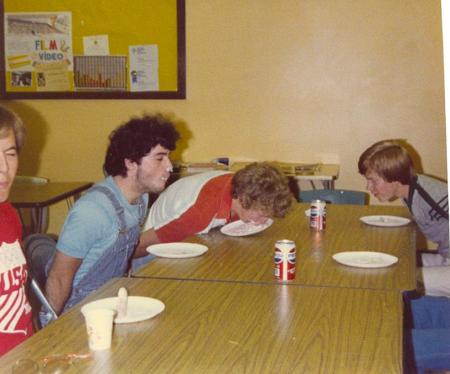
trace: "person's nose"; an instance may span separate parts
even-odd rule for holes
[[[0,172],[4,173],[8,172],[9,168],[9,167],[6,156],[4,153],[0,153]]]
[[[169,172],[173,172],[173,165],[170,159],[168,157],[166,164],[166,170]]]

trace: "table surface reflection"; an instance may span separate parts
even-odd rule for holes
[[[325,286],[393,290],[408,290],[416,288],[416,259],[415,255],[416,239],[416,225],[412,223],[405,226],[384,228],[366,225],[358,218],[369,215],[393,215],[409,217],[408,211],[405,207],[389,206],[327,205],[327,228],[320,233],[309,229],[309,218],[304,215],[309,204],[298,203],[287,217],[277,220],[266,230],[251,236],[241,237],[232,237],[224,235],[218,229],[212,230],[209,234],[189,237],[186,242],[205,244],[209,249],[205,254],[199,257],[175,259],[157,257],[138,271],[134,276],[143,277],[258,282],[278,283],[274,276],[274,263],[273,259],[275,242],[280,239],[290,239],[295,241],[297,250],[296,278],[290,284],[314,286]],[[338,263],[332,258],[333,254],[345,251],[374,251],[387,253],[398,257],[398,263],[386,268],[370,269],[349,267]]]
[[[129,294],[156,298],[164,302],[166,309],[159,315],[149,320],[131,324],[114,325],[112,349],[94,354],[91,359],[77,361],[67,373],[231,373],[294,373],[402,373],[401,298],[399,292],[323,287],[305,287],[268,284],[121,278],[109,282],[86,301],[117,295],[118,287],[127,287]],[[88,352],[87,338],[83,316],[77,306],[69,312],[0,359],[0,367],[7,370],[20,358],[29,358],[37,361],[49,355],[70,353],[81,354]]]

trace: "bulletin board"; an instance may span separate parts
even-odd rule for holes
[[[185,70],[185,0],[25,0],[0,0],[0,99],[184,99],[186,95]]]

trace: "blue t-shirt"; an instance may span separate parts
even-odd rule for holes
[[[103,193],[99,191],[92,191],[85,194],[78,200],[70,211],[66,219],[57,243],[57,249],[68,256],[83,259],[81,264],[74,277],[73,285],[76,286],[85,274],[90,271],[92,267],[103,253],[117,240],[119,229],[119,223],[116,212],[112,203],[108,197]],[[105,180],[95,185],[104,186],[110,189],[124,209],[124,213],[126,224],[128,228],[134,226],[139,223],[139,217],[140,209],[139,204],[130,204],[127,200],[111,177],[107,177]],[[144,194],[143,199],[146,208],[148,203],[148,194]]]

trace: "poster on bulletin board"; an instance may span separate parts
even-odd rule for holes
[[[0,0],[1,22],[0,48],[4,57],[0,60],[0,98],[5,99],[143,99],[184,99],[186,95],[185,82],[185,0],[116,0],[112,3],[106,0],[79,0],[75,2],[68,0]]]

